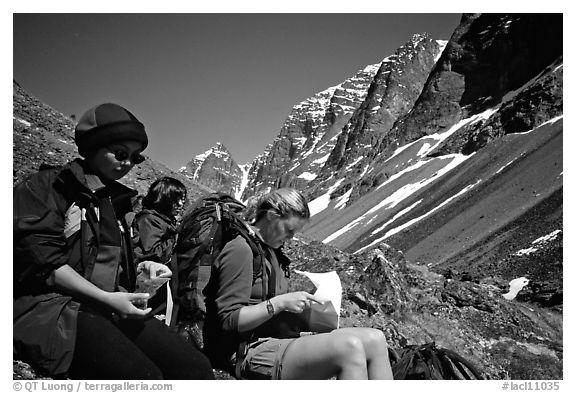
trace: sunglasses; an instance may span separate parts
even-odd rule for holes
[[[134,164],[139,164],[145,161],[145,157],[139,153],[135,153],[131,155],[127,154],[129,153],[124,150],[120,149],[110,149],[109,147],[109,151],[113,153],[116,160],[120,162],[122,162],[130,158],[130,161]]]

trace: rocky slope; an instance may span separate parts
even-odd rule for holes
[[[498,278],[491,278],[480,281],[474,281],[434,273],[424,266],[409,262],[403,253],[385,245],[369,251],[351,255],[329,246],[302,238],[287,244],[286,251],[293,261],[293,268],[305,271],[337,271],[343,286],[343,299],[340,323],[341,327],[354,326],[369,326],[378,328],[384,331],[392,347],[401,347],[407,344],[418,344],[434,341],[439,346],[451,349],[473,362],[487,379],[562,379],[563,349],[562,314],[528,301],[527,292],[521,291],[520,299],[506,300],[502,295],[508,291],[508,282]],[[313,285],[306,279],[297,274],[292,274],[292,288],[313,291]]]

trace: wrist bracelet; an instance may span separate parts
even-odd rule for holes
[[[269,299],[266,302],[266,306],[267,312],[270,316],[274,316],[275,312],[275,311],[274,307]]]

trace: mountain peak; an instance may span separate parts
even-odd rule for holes
[[[197,155],[178,171],[189,178],[200,182],[214,191],[220,191],[230,193],[235,193],[240,185],[243,174],[242,170],[233,159],[229,151],[224,144],[218,141],[214,146],[202,153]]]
[[[414,33],[409,42],[409,43],[413,45],[413,46],[417,46],[420,42],[426,39],[429,39],[429,37],[427,33],[423,32],[423,33]]]
[[[225,145],[220,142],[216,142],[216,144],[212,147],[204,152],[194,157],[194,160],[202,161],[203,162],[210,156],[214,155],[221,158],[230,157],[231,157],[229,150],[227,149]]]

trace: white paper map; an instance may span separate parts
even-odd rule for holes
[[[338,328],[342,297],[342,288],[340,279],[335,271],[319,273],[306,272],[295,270],[296,273],[301,274],[309,278],[317,288],[314,295],[325,304],[312,303],[309,312],[309,325],[311,330],[319,332],[325,332]]]

